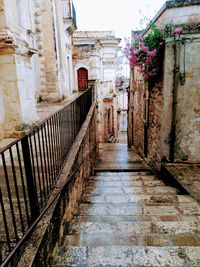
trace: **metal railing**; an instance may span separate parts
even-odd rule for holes
[[[66,160],[69,151],[86,117],[94,99],[93,94],[93,88],[90,88],[69,104],[62,109],[46,119],[27,133],[25,136],[19,139],[0,151],[0,264],[3,263],[8,256],[23,237],[43,210],[49,198],[49,196],[56,183],[63,166]]]
[[[63,18],[66,19],[72,19],[73,22],[76,28],[77,25],[76,16],[76,10],[72,1],[72,4],[71,1],[64,1],[63,4]]]
[[[75,26],[77,26],[76,16],[76,12],[73,2],[72,5],[72,16]]]

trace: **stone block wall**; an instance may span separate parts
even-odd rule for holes
[[[175,152],[175,160],[182,161],[196,162],[200,162],[200,100],[200,77],[199,79],[200,68],[199,64],[200,58],[200,41],[200,33],[196,34],[187,34],[183,36],[188,39],[184,45],[180,43],[180,72],[185,72],[185,80],[184,84],[179,83],[177,88],[178,92],[177,99],[176,133]]]
[[[153,168],[160,169],[161,165],[161,124],[165,122],[163,120],[162,122],[163,102],[163,94],[162,90],[163,90],[161,83],[159,87],[157,84],[149,94],[149,112],[148,143],[148,150],[147,148],[148,154],[148,159],[149,163]]]
[[[38,52],[41,72],[40,76],[41,88],[41,97],[45,100],[54,98],[58,100],[59,96],[56,95],[57,76],[56,73],[57,70],[56,65],[56,58],[55,47],[54,32],[53,11],[51,1],[43,1],[37,0],[36,3],[35,21],[36,27],[36,35],[38,47]]]
[[[145,87],[144,83],[140,81],[140,77],[136,71],[135,72],[135,76],[133,81],[133,87],[131,90],[131,94],[133,95],[132,99],[133,103],[130,104],[133,106],[133,122],[132,120],[133,126],[133,144],[139,153],[140,155],[144,156],[144,129],[143,112],[145,101],[144,102],[145,91]]]

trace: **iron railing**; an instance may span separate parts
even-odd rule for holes
[[[70,19],[73,21],[75,28],[77,25],[76,14],[76,10],[72,1],[72,4],[71,1],[67,0],[69,1],[64,1],[63,4],[63,18],[66,19]]]
[[[72,5],[72,16],[75,26],[77,26],[76,16],[76,12],[73,2]]]
[[[19,139],[0,151],[0,264],[2,264],[18,243],[23,237],[40,214],[44,209],[50,194],[56,183],[63,166],[66,160],[69,151],[82,125],[86,118],[93,101],[93,88],[90,88],[61,110],[57,112],[32,129],[23,137]]]

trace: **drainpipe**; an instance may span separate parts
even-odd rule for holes
[[[176,137],[176,122],[177,106],[177,102],[178,88],[179,82],[180,64],[180,41],[176,39],[175,35],[174,37],[174,63],[173,82],[173,94],[172,113],[172,118],[171,133],[170,152],[170,161],[173,162],[174,162],[175,147]]]

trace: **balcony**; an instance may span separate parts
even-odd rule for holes
[[[76,29],[77,29],[76,16],[76,11],[74,6],[72,2],[71,4],[71,1],[65,1],[63,4],[63,11],[64,9],[63,16],[64,22],[65,22],[67,27],[66,28],[66,29],[71,36]]]

